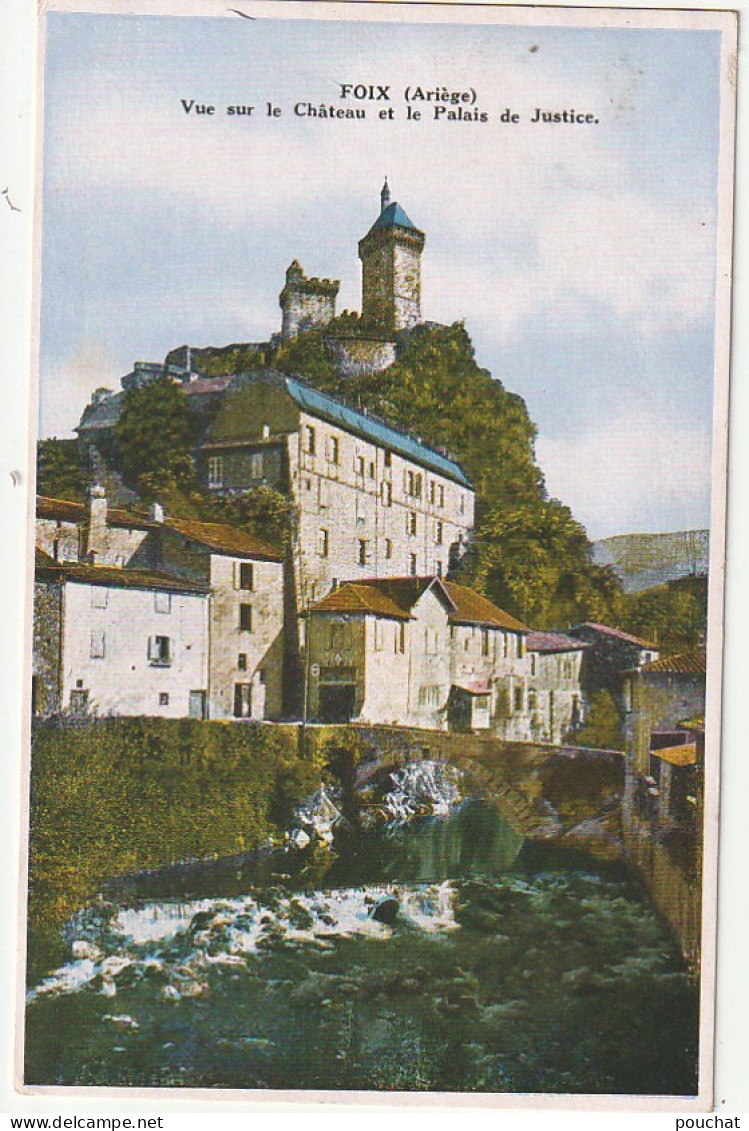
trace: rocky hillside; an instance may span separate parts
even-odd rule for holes
[[[708,573],[709,553],[709,530],[692,530],[688,531],[654,534],[641,533],[615,536],[597,541],[593,545],[594,560],[598,564],[612,566],[621,580],[625,592],[636,592],[684,577],[693,576],[704,576]]]

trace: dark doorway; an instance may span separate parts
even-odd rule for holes
[[[189,716],[193,718],[204,719],[207,717],[206,701],[206,692],[202,690],[193,690],[189,692]]]
[[[239,718],[250,718],[252,713],[252,688],[251,684],[241,684],[237,683],[234,687],[234,717]]]
[[[321,722],[330,723],[341,723],[350,722],[354,714],[356,684],[336,684],[326,685],[322,684],[319,689],[319,714]]]

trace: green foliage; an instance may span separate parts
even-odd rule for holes
[[[169,378],[162,378],[147,385],[127,391],[115,430],[117,465],[127,483],[133,486],[147,499],[157,497],[167,491],[194,483],[192,452],[196,440],[197,422],[188,405],[183,389]]]
[[[707,627],[707,577],[685,577],[641,592],[627,595],[624,600],[623,626],[628,631],[658,644],[662,650],[675,652],[698,644],[705,638]]]
[[[30,917],[35,922],[60,922],[93,895],[103,880],[142,868],[165,866],[181,860],[234,854],[252,850],[279,829],[277,822],[320,785],[320,759],[299,757],[296,731],[290,728],[201,721],[189,719],[118,718],[78,724],[41,724],[35,729],[31,772]]]
[[[543,477],[534,460],[533,447],[536,432],[521,398],[509,392],[475,361],[473,345],[462,322],[449,326],[418,326],[407,338],[394,365],[377,374],[356,379],[350,383],[351,395],[363,406],[418,435],[432,446],[443,447],[455,455],[475,486],[481,505],[534,499],[542,491]]]
[[[265,367],[271,363],[274,351],[270,345],[234,344],[223,347],[210,347],[203,349],[191,349],[191,367],[205,377],[232,375],[254,369]],[[179,366],[186,366],[187,347],[181,346],[169,352],[165,359],[165,364],[173,364]]]
[[[621,598],[619,582],[612,568],[593,565],[589,555],[589,543],[583,527],[575,521],[568,507],[555,500],[537,498],[511,506],[493,505],[479,526],[475,546],[461,570],[461,578],[487,595],[501,607],[536,627],[564,626],[580,620],[602,621],[614,617]]]
[[[88,476],[80,444],[77,439],[66,439],[50,438],[38,441],[37,450],[37,494],[74,501],[85,502]]]
[[[584,726],[574,734],[575,745],[601,749],[620,750],[624,749],[623,721],[617,702],[609,690],[601,690],[594,695],[586,716]]]
[[[278,545],[283,549],[287,547],[296,524],[297,514],[295,506],[289,497],[266,485],[263,485],[249,490],[241,496],[210,501],[211,521],[224,521],[238,528]]]
[[[334,358],[326,346],[325,335],[320,330],[312,330],[281,343],[274,359],[274,366],[282,372],[301,375],[304,379],[317,388],[334,393],[339,390],[340,382],[337,373]]]

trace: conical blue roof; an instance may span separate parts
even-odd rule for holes
[[[415,226],[400,205],[396,202],[392,202],[382,211],[379,217],[373,226],[372,230],[382,229],[397,226],[413,230],[418,231]]]

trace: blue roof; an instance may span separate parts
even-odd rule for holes
[[[418,231],[415,226],[400,205],[396,202],[391,202],[381,213],[371,230],[374,230],[398,226]]]
[[[286,388],[298,406],[311,414],[335,424],[346,430],[391,450],[470,489],[472,485],[459,465],[454,461],[428,447],[411,435],[397,430],[374,417],[368,416],[344,405],[323,393],[308,386],[291,377],[285,377]]]

